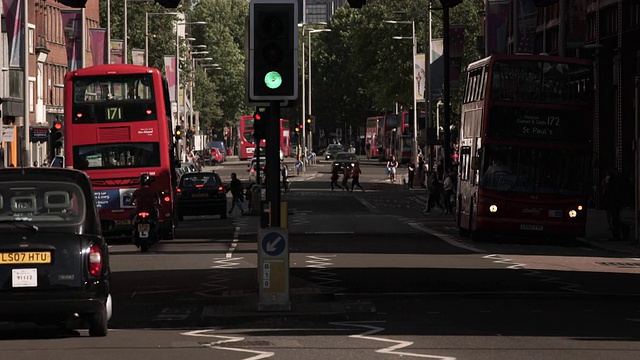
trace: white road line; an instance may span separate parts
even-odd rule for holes
[[[435,355],[432,355],[395,351],[413,345],[413,342],[407,341],[402,341],[370,336],[371,335],[385,330],[384,328],[367,324],[376,322],[366,322],[334,322],[330,324],[335,325],[363,328],[369,330],[360,334],[352,335],[348,337],[368,340],[389,343],[394,343],[395,345],[376,350],[377,353],[388,354],[402,356],[408,356],[422,358],[427,358],[445,360],[456,360],[456,357],[451,357]]]
[[[180,335],[201,337],[216,338],[221,340],[205,344],[202,344],[203,347],[207,347],[222,350],[239,352],[252,354],[256,355],[241,360],[257,360],[272,357],[276,354],[275,353],[262,351],[244,349],[242,348],[235,348],[220,346],[218,345],[221,344],[232,343],[241,341],[245,339],[244,337],[224,336],[209,334],[206,333],[216,331],[211,329],[205,330],[198,330],[182,333]]]
[[[240,229],[240,227],[236,227],[233,235],[233,239],[229,249],[227,253],[226,254],[226,258],[232,258],[234,250],[235,250],[238,244],[238,240]]]
[[[444,241],[453,246],[467,250],[477,253],[485,253],[485,251],[480,249],[464,243],[456,240],[451,236],[447,234],[441,233],[427,228],[421,224],[413,222],[408,222],[407,224],[412,227],[416,229],[424,232],[439,238]]]
[[[376,206],[373,205],[367,201],[359,197],[356,199],[359,201],[366,207],[372,211],[376,211],[377,210]]]

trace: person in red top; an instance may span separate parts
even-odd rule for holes
[[[157,204],[159,204],[159,200],[158,195],[155,191],[150,188],[151,178],[149,174],[142,174],[140,177],[140,188],[136,190],[133,194],[132,198],[132,202],[135,206],[136,214],[142,212],[148,212],[152,218],[157,219],[158,215]]]

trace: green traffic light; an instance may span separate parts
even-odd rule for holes
[[[280,74],[276,71],[269,71],[265,76],[264,80],[267,87],[271,89],[276,89],[280,87],[282,83],[282,78]]]

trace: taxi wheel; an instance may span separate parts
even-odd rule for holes
[[[95,314],[91,314],[89,320],[89,335],[92,337],[103,337],[107,335],[108,331],[107,318],[107,313],[106,306],[104,303],[102,309]]]
[[[225,211],[224,211],[220,213],[220,218],[222,219],[226,219],[227,217],[227,213],[225,208]]]

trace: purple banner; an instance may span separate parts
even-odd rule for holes
[[[90,38],[90,42],[92,57],[93,65],[101,65],[106,63],[106,29],[102,28],[89,28]]]
[[[72,10],[62,9],[61,14],[62,24],[65,36],[68,65],[68,71],[73,71],[82,67],[83,61],[82,47],[83,41],[83,27],[82,10]]]
[[[487,46],[486,51],[488,55],[498,53],[503,54],[507,52],[508,19],[509,19],[511,7],[509,1],[489,1],[487,4],[487,11],[488,15],[487,20]]]
[[[19,68],[23,68],[23,46],[24,44],[22,27],[23,19],[23,0],[2,0],[3,4],[3,9],[7,27],[7,32],[9,48],[8,50],[9,62],[9,67]]]
[[[535,38],[537,22],[538,9],[535,4],[535,0],[518,0],[517,4],[518,22],[518,30],[517,53],[535,53]]]
[[[165,55],[164,58],[165,75],[168,83],[170,97],[171,103],[176,101],[175,97],[176,73],[176,59],[174,55]]]
[[[449,70],[450,82],[450,87],[455,90],[459,88],[460,80],[460,76],[462,68],[462,60],[464,45],[465,29],[465,25],[451,25],[449,31],[450,45],[449,52],[450,66]]]

